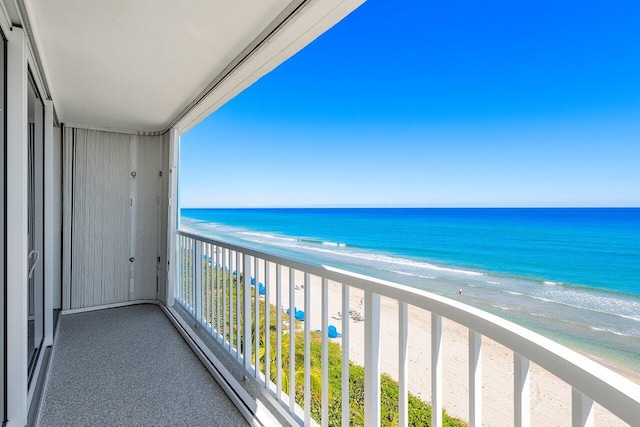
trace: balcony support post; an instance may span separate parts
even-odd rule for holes
[[[179,216],[177,210],[178,202],[177,185],[179,146],[179,135],[177,129],[171,128],[169,135],[169,174],[168,203],[168,207],[167,246],[167,252],[166,256],[167,262],[166,268],[167,274],[167,279],[166,302],[168,307],[173,307],[175,296],[180,294],[176,290],[183,278],[179,276],[179,271],[177,267],[180,253],[176,248],[177,231],[179,228]]]

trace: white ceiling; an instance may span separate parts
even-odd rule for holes
[[[288,0],[58,0],[24,0],[46,77],[60,122],[81,126],[155,132],[167,129],[178,114],[184,110],[246,46],[250,44],[290,4]]]

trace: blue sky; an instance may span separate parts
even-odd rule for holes
[[[400,206],[640,206],[640,2],[538,1],[406,1],[370,0],[336,26],[181,137],[180,194],[182,207]]]

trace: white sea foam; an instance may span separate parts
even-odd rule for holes
[[[534,317],[543,318],[547,318],[548,316],[543,313],[530,312],[529,314]]]
[[[636,335],[624,333],[611,328],[605,328],[593,326],[589,326],[589,328],[595,331],[600,332],[605,332],[617,335],[620,336],[633,337]]]
[[[432,280],[434,280],[438,278],[436,276],[432,276],[422,275],[414,273],[402,271],[394,270],[390,272],[397,274],[421,278]]]
[[[640,322],[640,316],[627,314],[619,312],[615,312],[607,309],[607,307],[602,307],[602,302],[606,299],[602,298],[600,299],[601,307],[587,306],[586,302],[594,302],[586,295],[581,296],[583,304],[578,304],[557,299],[551,299],[534,295],[524,295],[526,296],[541,301],[578,309],[600,314],[613,316],[630,320],[637,322]],[[615,304],[609,304],[610,306]]]
[[[271,234],[256,232],[247,232],[241,231],[237,234],[243,235],[259,237],[267,238],[272,239],[277,237]]]
[[[437,266],[429,263],[381,254],[370,252],[360,252],[345,250],[340,250],[328,249],[337,246],[327,245],[318,246],[307,244],[303,244],[299,240],[294,244],[286,243],[274,241],[270,244],[290,249],[314,251],[342,258],[347,257],[378,264],[388,264],[414,268],[415,269],[422,269],[458,275],[475,276],[484,276],[484,273],[466,270]]]
[[[503,292],[513,295],[516,295],[521,296],[525,294],[522,293],[514,291],[504,290]]]
[[[339,247],[346,247],[346,244],[344,243],[338,243],[326,241],[324,241],[323,240],[322,245],[328,246]]]
[[[558,301],[543,297],[532,295],[528,296],[530,297],[537,300],[547,302],[561,304],[565,304],[562,302]]]
[[[543,281],[543,284],[547,286],[555,286],[563,284],[559,282],[547,281]]]

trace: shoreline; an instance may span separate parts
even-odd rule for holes
[[[513,352],[483,336],[483,425],[510,425],[513,421]],[[443,339],[443,406],[449,415],[468,421],[468,329],[443,317],[442,327]],[[531,425],[559,426],[570,424],[571,416],[571,387],[550,373],[531,362]],[[408,327],[409,391],[427,403],[431,402],[430,351],[430,313],[409,305]],[[398,380],[398,303],[382,296],[381,306],[380,371]],[[349,319],[349,360],[364,367],[364,323]],[[311,301],[315,301],[305,315],[305,321],[310,322],[310,329],[314,331],[322,327],[320,305],[316,302],[321,301],[321,282],[319,277],[310,276]],[[342,285],[329,281],[328,292],[329,325],[334,325],[342,333],[342,321],[331,317],[342,310]],[[640,385],[640,372],[590,355],[581,353],[635,383]],[[627,425],[596,404],[594,409],[596,425],[621,426]],[[288,269],[283,267],[282,282],[282,309],[290,307],[288,290],[289,282]],[[349,296],[351,308],[358,310],[365,292],[352,287]],[[275,266],[270,263],[270,303],[275,305]],[[304,289],[296,289],[294,306],[299,310],[304,310]],[[295,285],[304,284],[304,274],[296,270]],[[259,281],[264,283],[264,264],[261,260]],[[342,338],[330,339],[342,346]]]
[[[329,247],[315,248],[310,252],[303,248],[275,245],[269,239],[283,239],[289,244],[292,238],[256,232],[251,235],[270,236],[268,241],[247,240],[243,230],[243,237],[202,230],[195,224],[181,227],[195,234],[209,235],[213,238],[296,259],[329,265],[417,288],[455,299],[459,288],[464,289],[464,303],[499,316],[554,340],[575,351],[597,360],[639,383],[640,379],[636,357],[640,352],[640,321],[637,316],[640,305],[640,296],[619,292],[549,281],[510,274],[443,265],[427,260],[411,260],[408,267],[401,262],[393,266],[392,261],[407,261],[401,257],[396,260],[389,254],[366,253],[366,263],[360,263],[359,252],[354,259],[344,257],[340,263],[333,258],[343,252],[340,248]],[[433,274],[404,271],[405,267],[414,268],[417,264],[421,267],[428,264],[433,270]],[[456,277],[450,272],[465,272],[464,277]]]

